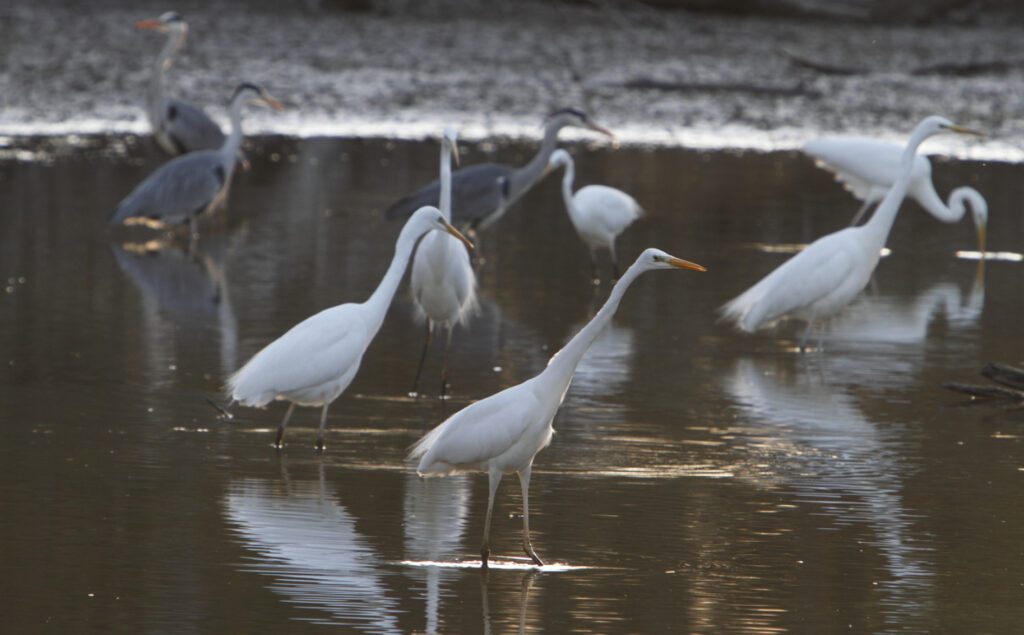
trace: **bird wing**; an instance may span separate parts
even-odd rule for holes
[[[179,223],[205,210],[224,186],[228,175],[219,153],[212,151],[203,151],[180,156],[164,164],[151,174],[141,183],[119,204],[112,217],[111,222],[118,225],[128,218],[138,216],[162,221],[168,223]]]
[[[506,165],[488,163],[469,166],[452,172],[452,223],[458,226],[477,223],[496,212],[501,200],[498,178],[503,176],[509,178],[514,170]],[[385,211],[386,218],[390,220],[407,218],[424,205],[439,205],[440,183],[435,180],[399,200]]]
[[[815,159],[818,166],[831,171],[837,180],[841,182],[860,200],[867,200],[874,195],[872,190],[891,187],[898,173],[904,146],[874,139],[854,137],[824,137],[807,142],[803,148],[804,152]],[[921,168],[915,165],[915,172]]]
[[[432,465],[440,467],[440,471],[445,472],[451,470],[439,466],[472,466],[501,455],[511,449],[530,425],[537,422],[537,415],[542,407],[540,401],[530,388],[530,383],[526,382],[506,389],[487,398],[476,402],[456,413],[422,438],[410,449],[409,459],[421,458],[419,470],[425,473],[433,471],[429,469]]]
[[[228,380],[228,389],[232,398],[241,402],[258,406],[264,405],[277,396],[315,387],[337,379],[359,364],[369,342],[366,325],[355,304],[346,304],[327,309],[304,320],[261,350]]]
[[[855,272],[858,261],[851,247],[856,235],[857,228],[848,228],[819,239],[789,259],[748,290],[722,307],[720,311],[723,319],[733,321],[742,331],[752,331],[787,314],[807,307],[830,293]]]
[[[604,231],[612,235],[618,235],[642,215],[642,209],[633,197],[617,189],[601,185],[589,185],[576,192],[574,198],[577,205],[583,209],[588,220]]]
[[[221,128],[200,108],[187,102],[175,99],[168,99],[165,103],[165,130],[175,144],[185,152],[192,152],[202,150],[217,150],[222,146],[225,138]]]

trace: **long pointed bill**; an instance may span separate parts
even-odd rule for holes
[[[987,230],[985,225],[979,225],[977,229],[978,249],[981,255],[981,260],[984,261],[986,252],[986,246]]]
[[[619,142],[615,134],[606,128],[595,123],[591,122],[587,122],[587,126],[592,130],[596,132],[604,135],[608,137],[612,140],[614,146],[618,148]]]
[[[987,136],[984,132],[962,126],[956,125],[952,125],[948,127],[948,131],[949,130],[956,133],[969,135],[980,136]]]
[[[471,241],[470,241],[460,232],[456,228],[450,224],[444,221],[444,226],[446,231],[453,236],[457,238],[464,243],[469,250],[474,250],[475,248]]]
[[[696,271],[705,272],[706,268],[698,264],[678,258],[673,257],[667,261],[670,265],[677,268],[694,270]]]
[[[136,29],[145,30],[156,30],[162,28],[162,22],[156,19],[146,19],[144,20],[136,21],[134,25]]]
[[[283,104],[274,98],[267,94],[263,94],[257,101],[277,111],[283,111],[285,108]]]
[[[461,165],[460,157],[458,147],[456,142],[453,142],[451,146],[452,150],[452,156],[457,167]]]

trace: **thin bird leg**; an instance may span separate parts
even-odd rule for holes
[[[873,199],[869,199],[864,202],[855,215],[851,221],[849,226],[857,226],[862,218],[865,214],[871,207],[877,201]]]
[[[488,565],[488,559],[490,554],[489,543],[489,537],[493,506],[496,492],[500,483],[502,476],[501,471],[493,468],[489,473],[489,493],[488,506],[486,515],[483,542],[481,548],[481,555],[482,563],[481,567],[486,569]]]
[[[441,375],[441,393],[440,393],[442,402],[445,400],[447,391],[447,360],[449,351],[451,346],[452,338],[453,326],[448,326],[447,330],[446,341],[443,354],[442,370]]]
[[[808,322],[800,341],[799,346],[799,350],[802,354],[806,352],[806,344],[809,336],[812,330],[814,322],[812,317]]]
[[[279,426],[274,446],[279,449],[282,447],[282,442],[284,433],[294,410],[296,406],[296,402],[292,402],[289,406],[284,417],[284,418]]]
[[[532,468],[532,464],[518,472],[522,492],[523,510],[523,547],[525,552],[537,566],[544,566],[544,564],[537,555],[534,550],[530,541],[529,526],[529,515],[528,492]]]
[[[422,371],[432,339],[433,325],[429,318],[426,323],[426,334],[423,348],[417,369],[412,389],[409,394],[412,397],[418,397],[418,385]]]
[[[596,250],[592,248],[590,250],[591,266],[591,283],[596,286],[600,284],[600,280],[598,264],[598,260]]]
[[[188,253],[191,254],[195,252],[197,241],[199,234],[197,217],[193,215],[189,217],[189,240]]]
[[[614,242],[610,248],[610,254],[612,265],[613,273],[613,277],[611,281],[613,283],[617,282],[620,277],[620,271],[619,264],[615,247]]]
[[[324,403],[322,410],[321,418],[318,433],[315,449],[318,451],[322,451],[325,449],[324,436],[329,403]]]

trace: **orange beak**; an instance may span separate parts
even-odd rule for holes
[[[162,28],[163,24],[160,20],[154,19],[146,19],[135,22],[135,28],[142,30],[158,30]]]

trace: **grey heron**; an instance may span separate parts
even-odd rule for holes
[[[231,132],[219,149],[193,152],[175,158],[164,164],[151,174],[120,202],[111,219],[111,224],[133,223],[161,226],[188,222],[193,237],[197,229],[197,217],[204,212],[210,213],[225,203],[243,135],[241,125],[242,108],[247,103],[262,105],[282,111],[283,106],[260,87],[250,83],[241,83],[234,92],[230,102]]]
[[[408,220],[399,235],[391,263],[377,288],[365,302],[341,304],[324,310],[306,319],[269,344],[255,355],[227,381],[232,402],[252,407],[263,407],[275,400],[283,400],[291,402],[278,429],[275,445],[280,448],[286,427],[296,405],[322,407],[316,449],[323,450],[327,411],[330,404],[346,390],[357,374],[364,354],[380,329],[418,241],[427,233],[436,230],[447,231],[467,245],[472,246],[444,217],[436,207],[424,206]]]
[[[594,122],[585,112],[574,108],[558,110],[545,121],[543,142],[539,151],[527,164],[519,168],[495,163],[487,163],[470,166],[454,171],[452,175],[452,222],[457,226],[467,226],[473,229],[485,229],[499,219],[509,207],[513,204],[542,178],[550,157],[557,145],[559,131],[566,127],[577,127],[594,131],[614,139],[614,135],[610,131]],[[433,204],[439,200],[440,183],[434,181],[399,200],[386,210],[385,215],[388,219],[405,218],[422,205]],[[503,198],[499,189],[499,177],[507,178],[508,196]]]
[[[447,359],[454,326],[466,323],[477,307],[476,290],[477,281],[468,252],[463,244],[453,237],[436,231],[424,237],[416,250],[411,269],[410,287],[417,310],[426,320],[426,335],[411,394],[415,396],[435,326],[441,326],[447,331],[443,355],[441,381],[441,399],[445,397],[447,385]],[[457,134],[453,128],[445,128],[441,141],[440,168],[441,179],[439,209],[449,223],[451,216],[451,163],[453,156],[458,163]]]
[[[168,36],[163,48],[154,63],[152,79],[147,99],[147,113],[156,140],[162,149],[170,154],[175,155],[202,150],[212,150],[220,148],[223,144],[225,137],[220,127],[198,106],[165,95],[164,76],[166,70],[172,65],[174,56],[184,44],[188,30],[188,25],[177,12],[167,12],[155,19],[142,20],[135,23],[136,28],[163,32]]]

